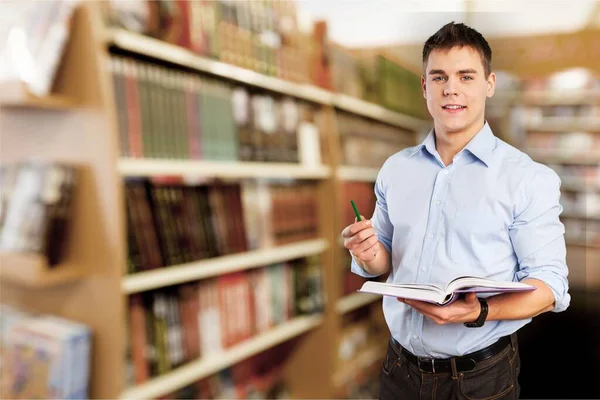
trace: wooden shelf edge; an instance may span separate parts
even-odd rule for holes
[[[152,379],[140,385],[127,389],[119,398],[126,399],[147,399],[160,397],[172,392],[261,352],[311,330],[322,324],[323,318],[321,314],[297,317],[253,338],[249,339],[226,350],[194,361],[164,375]]]
[[[65,95],[53,93],[46,96],[39,97],[32,94],[23,82],[10,81],[12,82],[5,82],[0,84],[0,106],[4,108],[22,108],[58,110],[68,110],[77,108],[77,103],[74,98]]]
[[[412,116],[406,115],[389,110],[379,105],[346,95],[342,94],[337,94],[334,98],[334,104],[338,109],[349,112],[402,128],[405,128],[420,132],[430,128],[431,124],[425,120],[420,119]]]
[[[341,94],[333,93],[310,84],[300,84],[268,76],[246,69],[200,56],[187,49],[159,40],[119,28],[112,28],[108,30],[107,43],[127,51],[163,60],[217,76],[301,99],[328,106],[335,106],[339,109],[370,118],[393,125],[418,131],[428,128],[430,124],[423,120],[389,110],[381,106],[366,101]]]
[[[363,167],[347,166],[341,166],[337,171],[337,175],[338,179],[346,181],[375,182],[380,169],[377,168]]]
[[[342,315],[350,312],[362,307],[370,304],[382,298],[380,295],[371,294],[367,293],[357,293],[359,292],[347,295],[337,301],[335,307],[337,313]]]
[[[320,238],[281,246],[219,257],[176,266],[163,267],[154,270],[136,273],[125,276],[122,281],[122,291],[127,294],[135,293],[172,285],[204,279],[229,273],[259,267],[284,261],[322,253],[329,247],[327,240]]]
[[[326,165],[308,167],[295,163],[223,161],[170,160],[121,158],[118,163],[119,172],[126,177],[146,177],[176,175],[193,177],[198,176],[209,178],[252,178],[297,179],[327,179],[331,173],[331,168]]]
[[[530,122],[526,122],[525,126],[528,131],[535,131],[560,133],[581,132],[600,132],[600,119],[595,117],[580,117],[576,118],[564,117],[547,117],[545,120],[538,123]]]
[[[600,157],[592,154],[582,154],[566,155],[554,154],[550,152],[543,151],[539,151],[534,149],[529,150],[525,151],[534,160],[543,163],[571,164],[576,165],[593,165],[600,164]]]
[[[291,82],[261,74],[257,72],[200,56],[185,48],[143,35],[118,28],[108,29],[108,43],[127,51],[159,59],[224,78],[302,99],[324,105],[331,105],[333,93],[312,85]]]
[[[49,268],[44,256],[36,254],[26,254],[4,252],[0,254],[0,281],[35,288],[44,288],[73,282],[81,279],[85,274],[73,264],[62,264]]]
[[[592,249],[599,249],[600,251],[600,244],[589,243],[584,241],[578,240],[572,240],[568,239],[566,240],[566,244],[567,246],[571,246],[582,247]]]

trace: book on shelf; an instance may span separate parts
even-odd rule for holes
[[[267,248],[312,239],[318,237],[318,215],[317,186],[311,183],[268,183],[251,180],[235,183],[214,182],[209,184],[184,184],[180,178],[156,178],[152,180],[140,179],[127,179],[125,186],[126,206],[128,225],[129,272],[138,272],[167,266],[178,265],[225,255]]]
[[[284,96],[278,96],[259,90],[233,85],[224,81],[136,60],[132,58],[113,55],[108,62],[113,78],[114,99],[117,106],[117,121],[122,156],[133,158],[184,159],[199,160],[299,162],[299,143],[298,130],[309,122],[306,118],[308,105],[300,101]],[[320,155],[320,139],[302,144]],[[319,126],[314,125],[316,136],[320,138]]]
[[[0,308],[1,343],[1,392],[8,398],[87,398],[90,378],[92,332],[88,326],[77,322],[53,315],[34,313],[2,304]]]
[[[428,284],[407,283],[403,284],[389,283],[370,281],[365,282],[359,291],[387,296],[424,301],[444,306],[448,305],[456,301],[462,293],[496,293],[519,292],[535,290],[536,288],[533,286],[519,282],[499,281],[490,279],[467,276],[462,276],[450,281],[446,286],[440,286]]]
[[[52,267],[64,260],[73,203],[73,197],[77,181],[77,170],[75,166],[57,162],[33,160],[12,164],[7,164],[0,167],[0,173],[2,193],[0,201],[0,249],[4,252],[30,253],[41,254],[46,257],[48,265]]]
[[[323,293],[319,257],[313,257],[265,266],[251,270],[232,273],[196,282],[130,295],[128,312],[129,324],[128,352],[131,374],[129,378],[135,384],[143,383],[154,376],[162,375],[184,364],[202,357],[209,357],[225,351],[235,345],[280,325],[296,316],[323,312]]]

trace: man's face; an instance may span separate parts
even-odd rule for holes
[[[435,121],[436,129],[444,131],[449,134],[458,133],[474,130],[479,130],[483,124],[486,98],[493,95],[495,87],[495,74],[491,73],[486,79],[482,58],[477,51],[469,47],[455,47],[448,50],[435,50],[430,53],[425,69],[425,74],[422,78],[422,86],[428,109]]]

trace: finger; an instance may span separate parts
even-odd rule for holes
[[[465,297],[465,302],[470,305],[474,304],[477,302],[478,302],[476,293],[467,293]]]
[[[353,224],[349,225],[343,230],[342,235],[345,237],[351,237],[358,233],[359,232],[372,226],[372,222],[369,220],[363,220],[363,221],[353,223]]]
[[[358,233],[350,237],[345,239],[347,244],[351,246],[357,246],[361,244],[372,237],[376,237],[376,233],[374,229],[372,228],[368,228],[358,232]]]
[[[376,241],[376,243],[365,250],[359,253],[353,253],[358,255],[358,258],[362,260],[366,260],[370,261],[374,260],[377,255],[378,251],[378,244]]]
[[[374,235],[358,244],[353,244],[351,247],[353,253],[358,254],[370,251],[378,242],[378,238]]]

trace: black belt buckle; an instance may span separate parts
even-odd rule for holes
[[[418,367],[421,371],[434,373],[436,372],[435,365],[435,359],[433,358],[426,358],[418,357]]]

